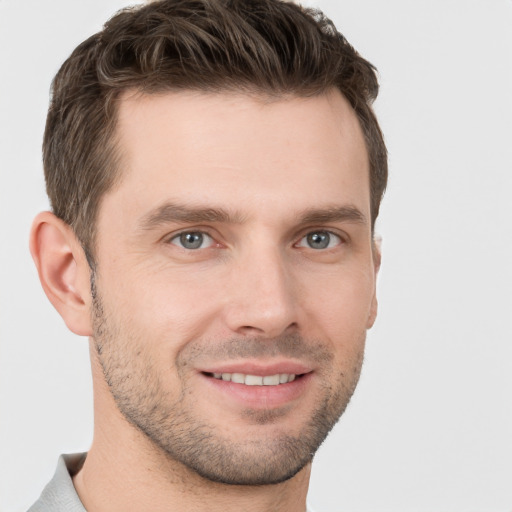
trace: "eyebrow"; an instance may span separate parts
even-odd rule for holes
[[[349,222],[359,224],[368,224],[368,221],[365,215],[357,208],[354,206],[349,205],[345,206],[335,206],[319,209],[305,210],[299,217],[299,222],[303,224],[319,224],[333,222]]]
[[[150,230],[166,224],[176,222],[193,224],[194,223],[210,222],[236,224],[243,223],[244,217],[238,212],[231,213],[222,208],[204,207],[197,207],[169,202],[158,207],[142,217],[140,227],[144,230]]]
[[[151,230],[170,223],[188,223],[193,224],[206,222],[211,223],[242,224],[247,218],[239,212],[229,212],[222,208],[211,207],[193,206],[171,202],[167,202],[141,217],[140,226],[141,230]],[[349,222],[359,224],[368,224],[367,218],[357,207],[349,206],[334,206],[316,209],[307,209],[297,214],[298,224],[319,224],[333,222]]]

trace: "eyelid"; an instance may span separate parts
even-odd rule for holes
[[[199,227],[195,228],[185,228],[171,234],[169,234],[163,238],[164,243],[171,244],[186,250],[191,250],[172,242],[177,239],[182,235],[188,233],[197,233],[209,238],[213,242],[203,249],[209,248],[215,245],[223,245],[217,241],[217,237],[212,234],[210,229],[203,227]],[[326,233],[339,239],[339,243],[336,245],[342,245],[348,243],[350,240],[347,234],[331,228],[322,227],[322,228],[309,227],[303,231],[296,237],[295,247],[299,246],[300,242],[306,238],[309,234],[318,233]]]
[[[186,226],[181,227],[177,227],[175,230],[168,232],[163,236],[161,238],[162,241],[168,242],[177,237],[185,233],[199,233],[207,235],[214,239],[218,237],[215,233],[214,235],[212,228],[208,226]]]
[[[202,249],[207,249],[211,247],[219,244],[213,236],[204,228],[189,228],[187,229],[183,229],[179,231],[165,237],[164,242],[167,244],[171,244],[182,249],[189,251],[195,250],[196,251]],[[175,240],[179,240],[180,237],[185,234],[200,234],[204,237],[210,239],[209,244],[205,247],[201,247],[197,249],[192,249],[184,247],[181,244],[175,243]]]
[[[300,245],[303,240],[305,240],[308,235],[316,233],[326,233],[339,239],[339,243],[337,243],[335,247],[339,246],[348,243],[349,239],[348,235],[345,234],[331,228],[322,228],[308,228],[299,235],[298,240],[294,245],[296,247],[302,247],[314,249],[305,245]],[[318,250],[326,250],[333,249],[334,247],[330,247],[325,249],[315,249]]]

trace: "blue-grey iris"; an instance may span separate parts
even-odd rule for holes
[[[307,242],[310,247],[314,249],[324,249],[328,247],[331,239],[330,234],[326,232],[314,232],[307,235]]]
[[[183,247],[187,249],[196,249],[200,248],[203,243],[204,239],[203,234],[198,232],[188,232],[180,234],[180,242]]]

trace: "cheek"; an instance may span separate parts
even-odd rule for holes
[[[353,325],[357,328],[359,324],[366,324],[374,293],[374,276],[371,269],[357,269],[347,268],[327,274],[314,276],[316,278],[303,279],[302,294],[309,306],[325,317],[327,323],[332,324],[344,323],[348,326]]]
[[[374,282],[373,273],[369,270],[350,271],[340,272],[315,280],[314,286],[304,287],[303,298],[303,308],[306,313],[305,325],[309,335],[313,337],[318,336],[330,342],[335,353],[344,353],[343,357],[359,357],[364,341],[374,293]]]
[[[215,294],[218,287],[212,278],[200,272],[173,272],[168,269],[152,269],[146,268],[130,272],[130,279],[112,280],[108,289],[112,291],[109,295],[118,317],[128,326],[153,345],[160,344],[166,346],[172,345],[175,350],[179,350],[186,342],[204,333],[205,325],[215,316],[216,308]]]

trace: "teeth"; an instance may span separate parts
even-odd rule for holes
[[[231,381],[237,383],[244,384],[245,382],[245,377],[243,374],[239,373],[233,373],[231,376]]]
[[[251,375],[245,375],[244,384],[251,386],[255,386],[256,385],[260,386],[263,385],[263,377],[259,376]]]
[[[251,386],[259,386],[266,385],[266,386],[283,384],[294,381],[297,375],[293,374],[279,374],[268,376],[261,376],[238,373],[213,373],[214,378],[225,381],[230,381]]]
[[[280,382],[280,378],[279,374],[276,375],[263,377],[263,384],[266,385],[278,385]]]

